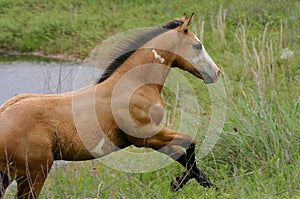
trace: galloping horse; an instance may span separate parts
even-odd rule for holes
[[[199,184],[205,187],[213,186],[208,177],[196,166],[195,155],[195,142],[190,135],[170,129],[161,125],[164,113],[162,99],[160,94],[165,80],[171,67],[178,67],[193,74],[208,84],[218,81],[220,70],[208,54],[199,39],[189,29],[194,14],[187,18],[185,14],[180,18],[172,21],[161,27],[154,28],[128,43],[131,49],[117,57],[106,69],[96,84],[88,86],[77,91],[60,94],[47,95],[39,94],[23,94],[13,97],[0,107],[0,199],[13,179],[17,180],[17,198],[34,198],[38,197],[52,165],[55,160],[66,160],[75,161],[95,159],[132,145],[139,147],[148,147],[167,155],[183,165],[186,169],[180,177],[174,177],[171,183],[171,188],[174,192],[183,187],[189,179],[195,178]]]

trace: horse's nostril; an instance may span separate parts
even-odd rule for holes
[[[221,72],[221,70],[219,68],[217,71],[217,75],[219,76]]]

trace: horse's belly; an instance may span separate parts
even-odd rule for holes
[[[109,141],[107,137],[101,133],[97,132],[79,132],[75,130],[71,133],[67,134],[63,133],[63,137],[58,138],[58,141],[55,147],[55,151],[54,156],[56,160],[68,160],[72,161],[81,160],[86,160],[98,158],[102,157],[113,152],[122,148]]]

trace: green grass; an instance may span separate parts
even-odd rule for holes
[[[222,133],[212,152],[198,162],[219,188],[218,190],[200,188],[193,179],[178,193],[171,193],[169,187],[171,178],[184,170],[178,164],[174,163],[167,167],[155,172],[136,174],[125,173],[114,170],[102,164],[97,160],[92,161],[71,163],[52,172],[48,178],[40,198],[241,198],[300,198],[300,92],[300,60],[299,56],[300,42],[300,3],[295,1],[240,1],[236,0],[228,1],[150,1],[146,3],[142,1],[71,1],[1,0],[0,5],[0,48],[24,52],[35,51],[52,54],[59,53],[83,58],[98,43],[109,36],[128,29],[159,25],[181,15],[183,11],[189,13],[195,11],[196,17],[192,29],[199,37],[203,34],[203,41],[207,50],[214,60],[223,67],[222,75],[226,91],[226,122]],[[206,129],[209,123],[210,103],[209,94],[205,85],[189,74],[183,73],[195,90],[199,101],[199,134]],[[197,135],[197,143],[201,143],[202,137]],[[175,100],[166,98],[172,104]],[[204,21],[204,31],[200,28]],[[294,53],[289,57],[288,50]],[[167,96],[169,90],[163,90]],[[7,199],[12,195],[9,191]],[[176,118],[179,113],[174,113]]]

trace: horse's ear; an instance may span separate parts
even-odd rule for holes
[[[194,17],[194,13],[192,13],[190,17],[186,20],[184,20],[184,22],[182,26],[184,32],[187,32]],[[186,19],[186,14],[185,17]]]
[[[183,21],[186,21],[187,16],[186,13],[183,13],[180,19]]]

